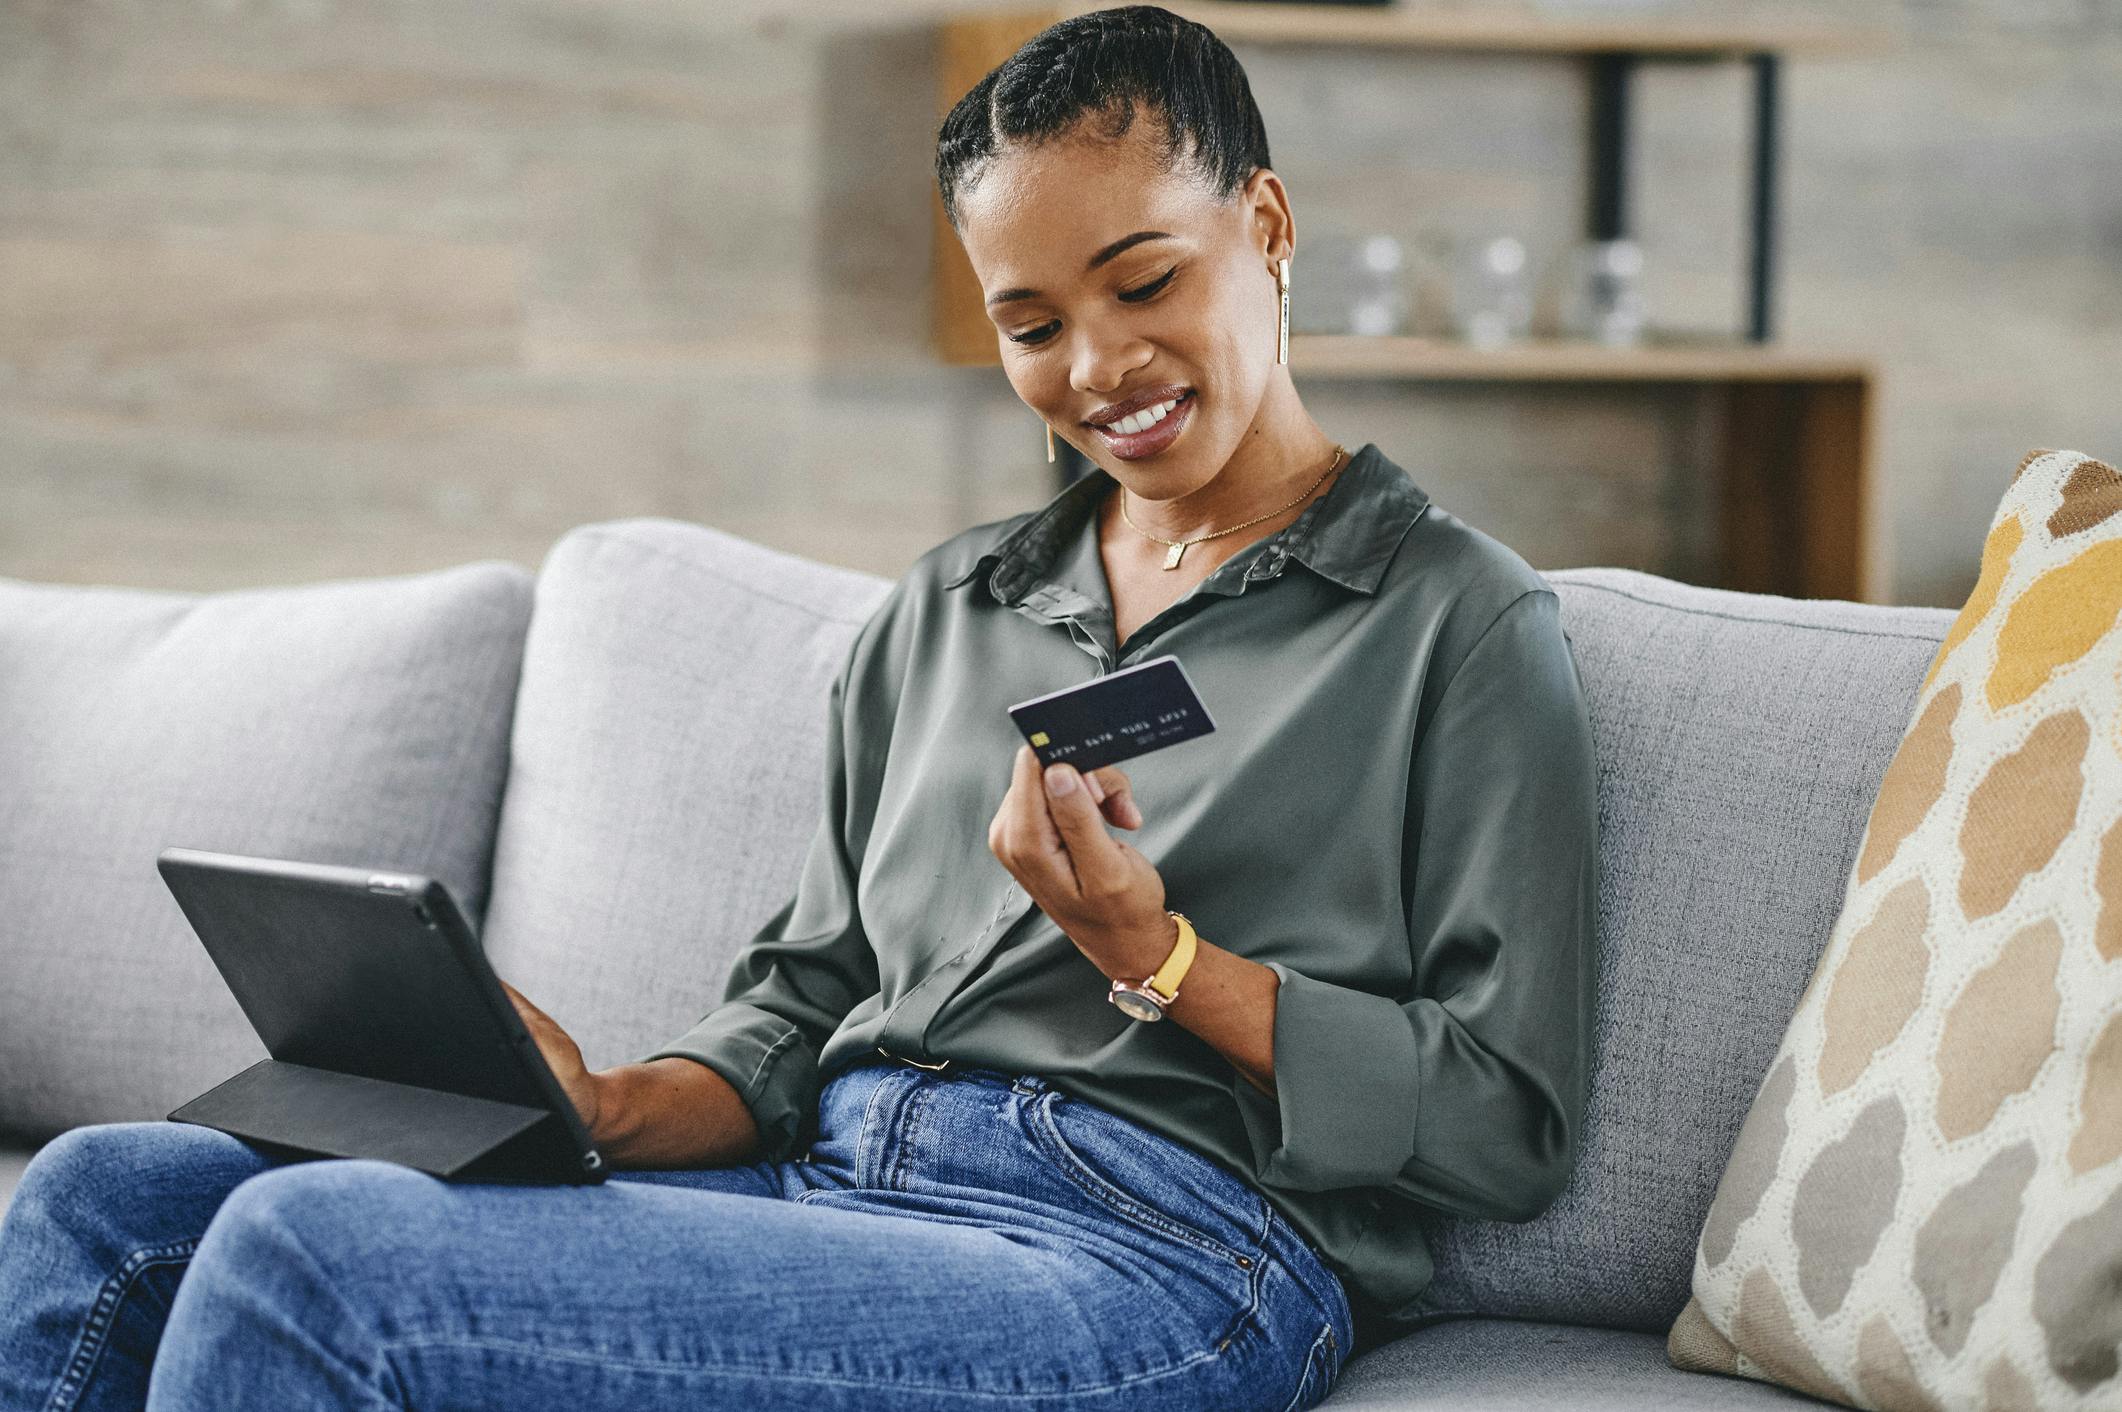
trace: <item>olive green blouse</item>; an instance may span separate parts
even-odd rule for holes
[[[652,1055],[696,1058],[735,1085],[766,1137],[760,1161],[803,1154],[825,1078],[879,1053],[1030,1073],[1206,1155],[1249,1180],[1342,1275],[1367,1343],[1391,1335],[1433,1273],[1421,1222],[1427,1213],[1524,1222],[1554,1201],[1577,1158],[1585,1107],[1596,968],[1597,778],[1586,701],[1552,588],[1510,548],[1434,505],[1400,468],[1367,443],[1292,523],[1249,544],[1118,646],[1093,509],[1118,482],[1096,467],[1038,509],[968,529],[923,554],[852,640],[830,692],[824,813],[792,896],[736,957],[720,1006]],[[1168,899],[1207,939],[1276,973],[1272,1099],[1177,1021],[1138,1022],[1107,1001],[1108,978],[1032,903],[986,842],[1022,741],[1004,707],[1167,652],[1180,658],[1216,724],[1213,734],[1124,762],[1145,822],[1122,835],[1160,870]]]

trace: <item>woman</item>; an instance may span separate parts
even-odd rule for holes
[[[1304,411],[1283,358],[1294,223],[1241,68],[1209,31],[1147,6],[1064,20],[973,88],[942,125],[937,173],[1019,397],[1095,468],[1039,510],[964,531],[921,557],[857,634],[831,688],[825,809],[793,897],[737,958],[722,1005],[643,1061],[590,1074],[562,1027],[510,990],[615,1172],[598,1188],[446,1182],[379,1161],[286,1162],[216,1131],[165,1122],[77,1128],[35,1158],[0,1233],[0,1404],[39,1408],[493,1407],[498,1408],[1307,1408],[1322,1399],[1357,1342],[1407,1328],[1430,1269],[1419,1222],[1438,1213],[1529,1220],[1561,1191],[1579,1146],[1594,965],[1595,782],[1588,719],[1552,590],[1512,551],[1440,510],[1372,445],[1348,455]],[[1088,774],[1038,766],[1003,707],[1166,652],[1181,657],[1216,721],[1214,734]]]

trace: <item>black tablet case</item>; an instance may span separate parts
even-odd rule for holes
[[[593,1183],[604,1180],[604,1167],[571,1105],[487,964],[472,929],[444,884],[422,876],[172,848],[161,853],[157,866],[271,1056],[169,1113],[170,1120],[202,1124],[293,1155],[382,1158],[450,1179]]]

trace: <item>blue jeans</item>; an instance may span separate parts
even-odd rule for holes
[[[832,1075],[819,1098],[819,1139],[802,1159],[717,1168],[616,1172],[601,1186],[449,1182],[381,1160],[292,1160],[207,1128],[172,1122],[94,1124],[62,1134],[34,1157],[0,1228],[0,1408],[30,1412],[456,1409],[571,1412],[742,1409],[1303,1409],[1324,1399],[1351,1347],[1351,1312],[1340,1281],[1252,1185],[1218,1163],[1030,1076],[956,1067],[938,1073],[878,1058]]]

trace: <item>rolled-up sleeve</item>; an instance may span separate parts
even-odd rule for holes
[[[1560,1194],[1578,1152],[1590,1064],[1597,962],[1597,775],[1587,704],[1552,589],[1533,588],[1512,599],[1464,656],[1438,701],[1413,755],[1403,850],[1414,993],[1404,998],[1333,983],[1269,960],[1279,980],[1273,1038],[1274,1098],[1239,1078],[1232,1083],[1266,1182],[1290,1189],[1379,1188],[1455,1215],[1515,1221],[1532,1220]]]
[[[670,1056],[692,1058],[717,1072],[736,1089],[760,1128],[762,1144],[754,1160],[778,1161],[796,1155],[819,1097],[819,1053],[849,1011],[881,987],[875,952],[861,920],[857,890],[860,859],[870,826],[895,694],[871,648],[885,615],[902,595],[896,587],[851,643],[828,694],[823,813],[807,849],[794,894],[748,941],[733,961],[721,1003],[678,1039],[642,1057],[640,1062]]]

